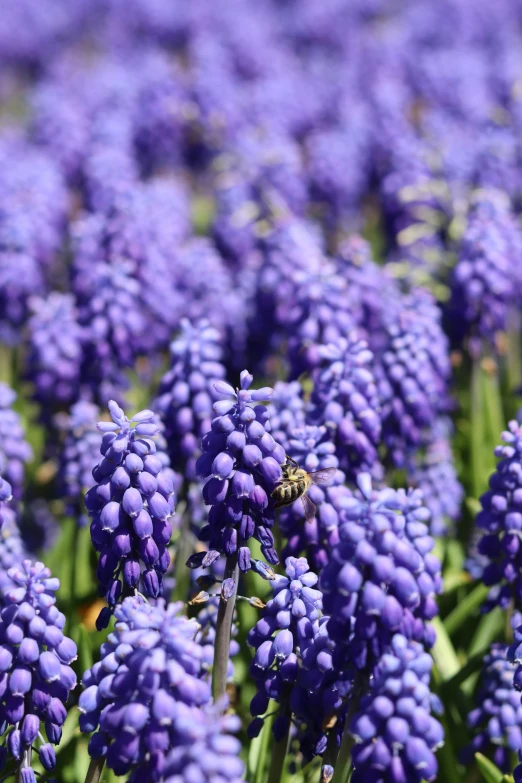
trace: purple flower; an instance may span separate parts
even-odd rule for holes
[[[503,444],[495,448],[495,454],[499,459],[496,470],[489,478],[489,490],[480,497],[482,509],[476,516],[476,526],[483,534],[478,544],[478,553],[488,559],[482,575],[482,581],[491,588],[488,598],[483,608],[486,612],[497,605],[506,609],[514,598],[517,607],[522,597],[522,592],[520,532],[522,523],[522,427],[515,421],[510,421],[508,430],[502,433],[501,437]]]
[[[213,384],[225,378],[226,372],[222,362],[222,342],[219,332],[211,326],[209,321],[203,320],[194,324],[184,319],[181,324],[181,332],[170,346],[172,365],[170,369],[163,377],[160,384],[159,395],[154,404],[165,426],[165,434],[175,467],[183,472],[188,480],[195,480],[195,463],[200,453],[200,440],[210,429],[213,415],[212,406],[216,398]]]
[[[63,404],[69,404],[78,397],[82,356],[82,331],[78,323],[74,299],[71,295],[53,292],[46,298],[33,298],[29,303],[33,312],[28,324],[29,335],[28,339],[29,351],[27,362],[27,375],[34,385],[35,397],[42,407],[42,413],[45,417],[53,409]]]
[[[0,534],[0,591],[7,587],[12,586],[13,582],[9,575],[9,570],[15,566],[19,566],[28,556],[16,519],[16,515],[11,507],[4,505],[2,500],[0,503],[0,515],[1,519]],[[6,486],[7,482],[4,481],[1,488],[6,496]]]
[[[409,640],[401,634],[395,634],[375,667],[367,695],[363,695],[358,712],[351,721],[349,729],[356,741],[352,757],[354,770],[351,778],[357,783],[370,779],[378,783],[403,780],[419,783],[423,780],[432,781],[436,779],[438,767],[434,751],[443,744],[444,734],[441,724],[430,714],[436,705],[429,688],[432,660],[419,643]]]
[[[70,414],[57,414],[56,419],[57,425],[65,436],[61,450],[58,469],[58,482],[60,495],[65,501],[67,514],[71,514],[78,525],[84,525],[88,522],[84,512],[84,495],[92,484],[92,471],[98,462],[102,437],[97,428],[97,423],[99,419],[99,410],[97,406],[89,402],[81,400],[70,407]]]
[[[141,579],[143,593],[157,598],[162,592],[162,578],[170,564],[170,556],[167,548],[171,538],[172,526],[169,520],[174,508],[175,476],[169,467],[165,467],[165,457],[157,453],[156,445],[151,438],[159,431],[152,411],[145,410],[128,419],[124,411],[112,400],[108,407],[113,422],[100,422],[98,428],[104,433],[100,449],[102,457],[92,472],[96,483],[86,495],[86,507],[92,519],[91,536],[94,547],[100,554],[97,573],[101,589],[111,610],[119,601],[123,591],[136,588]],[[110,616],[103,609],[97,623],[104,628]]]
[[[497,333],[508,329],[510,315],[519,304],[518,292],[522,279],[522,236],[509,202],[504,193],[492,189],[478,194],[471,206],[468,221],[459,250],[459,258],[454,270],[450,307],[451,323],[458,339],[468,336],[476,341],[484,340],[487,345],[494,348]],[[480,342],[470,346],[473,351],[480,350]]]
[[[240,719],[235,715],[221,715],[221,706],[208,706],[202,709],[178,702],[172,724],[172,733],[175,739],[173,745],[166,758],[163,776],[165,783],[190,783],[194,780],[207,780],[218,779],[224,783],[244,783],[244,765],[240,758],[241,742],[231,734],[238,732],[240,728]],[[129,783],[141,783],[141,769],[133,772],[129,778]]]
[[[345,475],[339,468],[330,481],[324,486],[312,485],[307,493],[316,507],[315,517],[305,522],[303,506],[300,500],[295,501],[292,505],[281,509],[279,517],[279,524],[287,542],[282,553],[283,559],[289,555],[299,556],[303,551],[316,570],[320,571],[330,559],[331,550],[339,542],[339,518],[345,502],[349,504],[354,496],[345,484]],[[302,468],[310,473],[327,468],[338,468],[339,462],[335,453],[335,447],[325,427],[306,426],[292,430],[289,434],[286,451]]]
[[[4,173],[0,187],[0,314],[0,333],[3,341],[9,344],[18,344],[20,337],[20,328],[27,318],[29,296],[45,294],[48,277],[63,239],[68,203],[65,185],[57,168],[48,157],[21,136],[5,133],[0,140],[0,165]]]
[[[399,466],[404,464],[409,453],[427,441],[429,431],[439,416],[447,411],[449,406],[448,387],[450,376],[449,345],[440,325],[441,315],[435,302],[427,290],[415,289],[410,295],[398,299],[384,315],[383,333],[375,338],[380,344],[375,351],[375,370],[382,414],[383,438],[395,463]]]
[[[315,588],[319,578],[310,570],[306,558],[288,557],[285,563],[286,576],[278,576],[271,580],[273,594],[267,604],[259,621],[249,632],[247,643],[257,651],[249,669],[258,689],[249,706],[255,719],[267,712],[269,699],[281,702],[290,698],[290,692],[297,679],[300,661],[313,637],[313,624],[318,618],[322,609],[322,594]],[[279,731],[284,734],[284,723],[290,719],[283,710],[274,723],[273,732],[277,740]],[[259,721],[254,720],[250,731],[255,734],[260,733]]]
[[[370,475],[361,473],[357,480],[361,499],[354,497],[350,504],[345,503],[339,527],[340,542],[333,549],[330,561],[321,573],[320,588],[323,592],[325,609],[330,616],[328,630],[333,639],[343,647],[345,659],[351,661],[358,669],[369,671],[396,632],[430,646],[434,643],[433,629],[426,623],[438,613],[435,597],[441,590],[440,561],[430,553],[435,543],[428,533],[429,512],[418,504],[417,495],[386,488],[372,492]]]
[[[237,558],[240,570],[246,572],[258,562],[251,560],[248,540],[253,536],[260,542],[263,555],[272,565],[278,562],[271,528],[274,522],[274,508],[271,493],[282,476],[281,466],[285,461],[284,448],[273,439],[268,430],[269,415],[265,405],[255,404],[271,399],[273,391],[270,387],[249,391],[253,378],[245,369],[241,374],[240,388],[236,390],[222,381],[213,385],[218,398],[213,407],[216,415],[212,422],[212,429],[202,439],[202,454],[196,463],[196,471],[203,478],[208,478],[203,491],[206,504],[211,506],[207,526],[201,531],[200,538],[209,542],[209,552],[193,555],[187,563],[192,568],[209,565],[221,554]]]
[[[341,469],[353,475],[359,469],[368,470],[378,466],[377,448],[381,433],[381,414],[378,393],[373,370],[373,355],[366,342],[359,337],[357,333],[352,333],[347,339],[343,338],[320,348],[319,353],[322,360],[322,366],[317,375],[312,396],[312,409],[309,418],[313,421],[331,428]]]
[[[412,484],[421,490],[424,502],[431,514],[431,535],[438,536],[447,535],[448,527],[459,519],[464,495],[464,490],[458,479],[451,446],[450,435],[452,431],[451,421],[447,418],[441,418],[436,421],[431,433],[430,440],[423,454],[415,454],[408,469],[408,477]]]
[[[295,429],[302,428],[306,424],[305,409],[305,402],[303,398],[303,390],[301,384],[297,381],[287,382],[279,381],[274,386],[273,395],[268,406],[270,417],[271,434],[277,442],[281,443],[287,452],[290,433]]]
[[[147,322],[141,307],[139,283],[131,273],[129,265],[123,262],[114,267],[104,263],[96,263],[86,271],[77,268],[73,287],[78,298],[79,319],[85,335],[84,365],[82,371],[82,382],[89,386],[98,401],[105,405],[110,394],[120,394],[129,385],[123,371],[133,366],[140,349],[142,332],[146,329]]]
[[[33,457],[32,449],[25,438],[25,434],[19,414],[14,411],[12,407],[17,397],[16,393],[5,383],[0,382],[0,473],[11,486],[13,496],[16,502],[21,499],[25,475],[25,466]]]
[[[89,753],[94,759],[105,755],[107,766],[120,776],[133,771],[137,781],[163,773],[168,750],[184,743],[178,739],[177,719],[181,705],[198,708],[210,702],[210,687],[204,678],[203,650],[195,640],[199,627],[195,620],[190,620],[180,614],[181,604],[167,604],[160,598],[154,607],[137,595],[125,599],[115,610],[116,625],[101,648],[101,660],[85,673],[82,680],[84,688],[79,700],[81,731],[91,734]]]
[[[463,761],[468,764],[476,752],[486,753],[491,749],[495,764],[506,773],[511,771],[510,753],[518,751],[522,745],[522,706],[520,702],[520,695],[515,688],[514,681],[516,667],[508,658],[508,646],[503,644],[493,644],[484,659],[479,690],[476,697],[477,707],[469,713],[467,722],[473,733],[473,738],[469,746],[465,749]]]
[[[302,214],[306,201],[306,185],[303,178],[301,159],[298,147],[288,136],[269,134],[250,130],[234,140],[232,148],[216,161],[214,187],[216,202],[216,215],[213,227],[217,244],[236,265],[257,246],[257,226],[262,220],[267,218],[274,209],[281,210],[288,206],[295,215]]]
[[[0,528],[1,530],[4,520],[3,512],[5,512],[5,506],[4,504],[12,499],[12,489],[10,484],[0,475]]]
[[[59,582],[42,563],[24,560],[21,564],[10,569],[8,574],[12,583],[3,590],[3,608],[0,617],[0,654],[3,684],[2,709],[9,733],[7,743],[10,755],[18,761],[40,736],[40,724],[44,723],[48,741],[53,744],[59,743],[66,714],[65,704],[71,691],[76,685],[76,676],[70,665],[77,657],[76,644],[63,633],[66,618],[57,608],[54,594],[59,587]],[[48,768],[54,768],[54,755],[42,746]]]

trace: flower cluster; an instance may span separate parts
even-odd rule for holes
[[[446,535],[450,525],[459,519],[464,495],[464,490],[458,479],[450,441],[451,423],[447,418],[443,417],[436,421],[432,429],[430,440],[421,456],[417,455],[415,460],[408,468],[408,477],[412,484],[421,490],[425,504],[431,513],[431,522],[430,531],[432,535],[439,536]]]
[[[306,494],[316,507],[315,516],[305,522],[303,507],[300,498],[290,506],[280,510],[279,524],[287,542],[281,556],[298,555],[304,551],[310,563],[319,571],[329,562],[331,550],[339,541],[338,525],[345,500],[349,503],[353,495],[346,485],[344,473],[338,469],[339,464],[333,444],[325,427],[308,426],[294,429],[290,432],[286,450],[288,455],[296,461],[300,467],[310,473],[329,468],[336,468],[333,477],[327,481],[325,486],[312,485]]]
[[[431,711],[438,706],[429,688],[432,659],[423,649],[420,644],[409,640],[401,634],[395,634],[390,641],[389,649],[384,653],[374,670],[368,693],[362,696],[359,710],[350,723],[350,731],[357,741],[353,751],[353,783],[358,783],[370,779],[376,783],[404,780],[419,783],[423,780],[432,781],[436,779],[438,767],[434,751],[443,744],[444,734],[441,724],[431,715]]]
[[[42,563],[24,560],[21,564],[10,569],[8,574],[13,584],[6,587],[3,594],[3,607],[0,616],[1,695],[3,718],[8,726],[7,743],[8,752],[20,765],[23,780],[31,780],[31,749],[40,737],[39,759],[45,770],[52,770],[57,762],[53,745],[59,745],[66,716],[66,703],[70,692],[76,685],[76,676],[70,665],[76,658],[76,644],[63,633],[66,618],[56,607],[55,593],[59,587],[59,582]],[[47,742],[42,741],[41,722],[45,727]]]
[[[187,563],[192,568],[210,564],[222,554],[237,560],[240,570],[246,572],[252,567],[264,576],[272,572],[262,562],[251,559],[248,541],[253,536],[260,542],[263,555],[273,565],[279,563],[271,528],[274,522],[274,505],[270,495],[282,476],[281,466],[285,461],[284,448],[274,440],[268,430],[269,415],[266,406],[258,403],[271,398],[273,389],[265,388],[249,391],[254,377],[245,370],[240,375],[240,388],[236,390],[223,381],[213,384],[218,399],[213,406],[215,414],[211,431],[204,436],[202,443],[202,453],[196,464],[196,472],[203,478],[208,478],[203,490],[205,503],[211,506],[206,527],[201,531],[200,538],[209,542],[209,552],[194,554]]]
[[[202,438],[210,429],[213,415],[212,406],[215,399],[214,383],[224,379],[226,372],[222,364],[222,348],[220,334],[209,322],[204,320],[194,324],[187,320],[182,320],[180,334],[171,344],[170,349],[172,365],[161,381],[158,396],[154,405],[165,426],[164,434],[167,440],[174,466],[182,470],[188,480],[195,480],[195,464],[200,452],[200,443]]]
[[[92,472],[96,483],[86,494],[86,508],[92,518],[91,536],[94,547],[100,554],[97,573],[101,591],[110,607],[102,610],[98,619],[98,627],[105,627],[109,620],[111,611],[121,598],[123,592],[137,587],[140,581],[145,594],[156,597],[162,592],[162,578],[170,564],[170,555],[167,548],[171,538],[172,526],[169,519],[174,509],[174,475],[156,452],[156,446],[152,438],[158,431],[153,412],[148,410],[139,412],[130,420],[115,402],[111,401],[108,408],[113,422],[99,422],[98,429],[104,433],[100,449],[102,457]]]
[[[312,397],[312,419],[333,429],[333,435],[336,445],[336,452],[342,471],[348,471],[353,475],[354,471],[362,469],[368,470],[374,468],[378,460],[377,449],[381,433],[381,420],[378,391],[372,369],[373,355],[366,342],[352,332],[348,338],[343,338],[320,349],[322,366],[317,376]]]
[[[71,403],[78,398],[82,357],[82,331],[79,325],[72,295],[53,292],[45,299],[35,298],[29,301],[33,313],[28,323],[29,335],[29,352],[27,362],[27,373],[35,388],[35,396],[46,415],[57,405]]]
[[[491,609],[497,605],[506,609],[514,598],[517,606],[522,599],[522,590],[520,532],[522,528],[522,427],[515,421],[510,421],[508,430],[502,433],[503,444],[495,447],[495,454],[499,459],[496,470],[489,478],[489,490],[480,497],[482,509],[476,516],[476,526],[483,533],[478,543],[478,553],[488,559],[482,575],[483,582],[492,588],[484,609]]]
[[[505,772],[510,772],[510,752],[516,752],[522,747],[522,707],[519,694],[514,686],[515,667],[508,657],[508,646],[496,643],[492,645],[483,662],[480,686],[477,696],[477,707],[471,711],[468,717],[468,723],[473,733],[473,739],[463,755],[464,760],[468,761],[474,752],[486,752],[492,748],[495,765]]]
[[[16,393],[5,383],[0,382],[0,474],[11,486],[13,496],[17,501],[21,499],[25,474],[25,464],[31,460],[33,455],[31,447],[25,438],[25,432],[19,415],[14,411],[12,407],[17,397]]]
[[[87,401],[80,400],[70,407],[70,414],[57,414],[56,423],[58,427],[65,435],[60,453],[58,472],[59,495],[64,499],[67,513],[72,515],[78,525],[83,526],[87,521],[84,511],[84,495],[92,484],[92,472],[99,460],[101,436],[97,428],[97,423],[99,419],[99,410],[97,406]]]
[[[101,648],[101,660],[85,673],[82,681],[84,688],[79,700],[81,730],[92,735],[89,744],[89,753],[94,758],[106,757],[107,766],[118,775],[126,775],[132,770],[136,780],[151,779],[164,774],[168,750],[184,743],[178,736],[177,721],[181,719],[180,704],[190,707],[200,707],[210,701],[210,687],[203,677],[203,650],[194,639],[199,627],[196,622],[180,615],[181,604],[167,604],[160,598],[154,607],[139,596],[126,598],[115,610],[116,625]]]
[[[454,270],[453,298],[450,304],[452,315],[452,326],[459,338],[468,335],[475,339],[484,340],[494,348],[496,333],[508,329],[510,314],[519,303],[518,293],[522,277],[521,253],[522,249],[522,235],[515,217],[511,211],[509,200],[502,191],[486,190],[477,194],[471,206],[468,222],[459,250],[459,258]],[[480,344],[471,348],[475,350],[480,349]]]
[[[438,613],[435,597],[441,590],[440,561],[430,553],[435,543],[428,533],[429,513],[420,505],[418,496],[388,489],[373,491],[369,474],[360,473],[357,479],[360,497],[353,497],[350,503],[345,502],[339,531],[340,543],[333,549],[331,559],[321,573],[320,588],[323,592],[325,611],[330,615],[329,632],[334,640],[343,646],[347,660],[352,661],[358,669],[369,672],[396,632],[430,646],[435,640],[433,629],[426,623]]]
[[[303,398],[303,389],[298,381],[287,382],[279,381],[275,384],[268,408],[270,416],[270,431],[275,440],[282,445],[288,452],[288,443],[291,431],[303,427],[306,423],[306,417],[305,402]]]
[[[224,783],[244,783],[244,765],[240,758],[241,743],[233,736],[240,728],[240,719],[233,715],[222,715],[219,707],[210,706],[200,709],[181,702],[177,704],[172,721],[172,732],[175,737],[175,746],[168,754],[165,761],[164,776],[165,783],[190,783],[197,780],[218,780]],[[129,778],[129,783],[141,783],[140,771],[135,771]]]
[[[0,475],[0,529],[3,523],[4,519],[2,512],[2,508],[6,502],[12,499],[12,489],[10,484]]]
[[[410,452],[426,442],[426,431],[433,426],[439,415],[445,413],[449,406],[447,386],[450,374],[448,343],[441,327],[441,314],[433,298],[425,290],[418,289],[406,297],[387,314],[381,348],[377,350],[375,369],[382,413],[383,438],[397,466],[404,465]]]
[[[271,580],[273,594],[266,606],[262,617],[249,633],[248,644],[256,650],[251,666],[251,673],[257,686],[257,692],[249,706],[254,719],[250,727],[250,736],[256,736],[262,728],[264,714],[267,710],[270,699],[280,703],[284,701],[288,704],[292,687],[298,676],[299,658],[304,655],[306,648],[313,636],[312,623],[317,620],[322,609],[322,594],[315,587],[318,581],[317,575],[310,571],[306,558],[288,557],[285,563],[286,576],[278,576]],[[280,739],[288,731],[290,717],[287,709],[283,709],[274,722],[272,730],[275,738]]]

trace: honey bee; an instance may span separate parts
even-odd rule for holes
[[[298,463],[287,455],[287,461],[282,467],[282,478],[271,494],[275,501],[275,508],[289,505],[300,497],[302,502],[306,521],[310,521],[316,516],[316,506],[306,494],[312,484],[326,484],[335,474],[337,469],[333,467],[310,473],[299,467]]]

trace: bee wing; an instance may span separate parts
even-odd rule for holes
[[[317,484],[319,485],[328,483],[334,476],[338,468],[331,467],[314,472],[310,473],[309,474],[310,479],[313,484]]]
[[[309,522],[313,520],[316,514],[316,506],[309,497],[305,494],[301,495],[302,504],[304,509],[305,517],[306,521]]]

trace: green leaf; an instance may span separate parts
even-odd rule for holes
[[[443,621],[447,634],[452,635],[461,627],[474,611],[483,603],[489,592],[489,588],[480,582],[464,599],[459,602],[455,608]]]
[[[435,664],[443,680],[447,680],[453,677],[460,669],[460,663],[452,643],[444,625],[439,617],[433,619],[432,624],[436,632],[437,637],[432,653]]]
[[[93,663],[93,657],[91,639],[88,631],[83,623],[80,623],[75,629],[75,638],[78,648],[78,671],[83,672],[92,667]]]
[[[502,783],[504,776],[503,774],[493,762],[480,753],[476,753],[475,758],[478,767],[486,783]]]

